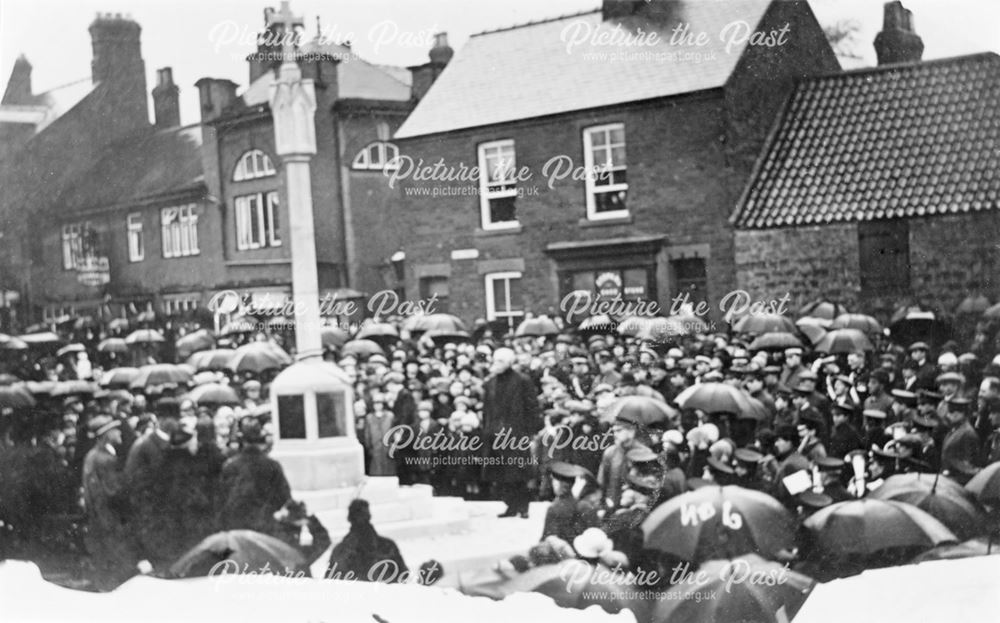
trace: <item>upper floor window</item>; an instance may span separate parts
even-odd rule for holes
[[[194,204],[182,206],[167,207],[161,210],[162,245],[163,257],[170,258],[196,255],[200,252],[198,246],[197,223],[198,219],[197,210]]]
[[[235,209],[237,236],[237,250],[244,250],[281,246],[278,192],[274,191],[236,197],[234,203]]]
[[[629,215],[626,203],[628,187],[626,176],[625,141],[624,124],[618,123],[584,129],[584,152],[586,176],[586,191],[587,215],[589,219],[602,219],[622,217]]]
[[[97,253],[98,234],[93,229],[89,221],[81,223],[66,224],[62,226],[61,235],[61,241],[63,265],[64,270],[73,270],[82,267],[87,258],[95,257]]]
[[[141,214],[137,213],[127,215],[127,238],[129,262],[135,262],[142,261],[144,257],[143,223],[142,222]]]
[[[234,181],[244,181],[274,175],[276,171],[269,157],[262,151],[258,149],[254,149],[247,152],[241,157],[236,167],[233,178]]]
[[[508,139],[480,144],[478,148],[478,160],[480,183],[481,220],[483,229],[498,229],[514,227],[518,225],[515,206],[517,195],[515,146],[513,140]]]
[[[387,168],[391,169],[398,168],[398,161],[399,151],[397,146],[387,141],[380,140],[369,144],[359,152],[355,157],[352,164],[353,169],[358,170],[368,170],[381,171]]]

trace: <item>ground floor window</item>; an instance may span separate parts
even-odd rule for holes
[[[450,292],[449,279],[445,276],[427,276],[420,279],[419,283],[420,293],[420,297],[422,301],[428,301],[433,298],[435,301],[433,305],[434,311],[440,313],[447,313],[448,309],[448,303]]]
[[[671,260],[671,266],[674,277],[673,281],[675,290],[674,297],[687,295],[687,299],[693,306],[701,302],[707,302],[707,271],[705,259],[696,257]]]
[[[522,289],[522,273],[517,271],[511,271],[486,274],[485,279],[486,305],[488,321],[506,320],[511,330],[525,314]]]

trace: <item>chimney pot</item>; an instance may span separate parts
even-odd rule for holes
[[[154,110],[155,126],[163,128],[180,126],[179,105],[179,89],[172,81],[172,68],[166,67],[157,70],[157,85],[152,91]]]
[[[199,90],[199,96],[201,107],[201,118],[204,123],[221,116],[226,109],[236,101],[236,93],[237,85],[228,79],[202,78],[195,85]]]
[[[897,0],[884,4],[884,21],[883,30],[876,35],[874,43],[878,59],[878,64],[883,65],[899,63],[916,62],[921,59],[924,48],[922,40],[913,29],[913,21],[912,12],[904,8],[901,2]]]

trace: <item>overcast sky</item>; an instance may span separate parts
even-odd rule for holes
[[[201,77],[227,78],[245,87],[249,73],[244,57],[255,48],[254,37],[263,24],[263,7],[280,5],[278,0],[0,0],[0,93],[5,88],[15,58],[23,52],[32,64],[35,93],[89,76],[91,49],[87,28],[98,12],[126,12],[142,25],[142,44],[149,89],[155,84],[155,69],[172,66],[175,81],[181,88],[182,123],[197,122],[197,92],[193,85]],[[354,52],[371,62],[404,66],[425,63],[432,33],[447,30],[451,45],[458,50],[472,33],[600,7],[598,0],[292,0],[293,13],[303,16],[310,31],[315,31],[317,15],[326,34],[333,39],[352,39]],[[938,58],[984,51],[1000,51],[1000,0],[907,0],[904,5],[913,11],[916,29],[925,41],[925,58]],[[858,23],[856,48],[870,65],[875,63],[871,42],[881,26],[882,0],[809,0],[823,26],[851,19]]]

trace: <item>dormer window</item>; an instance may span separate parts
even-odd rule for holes
[[[247,152],[241,157],[236,167],[232,180],[237,182],[255,179],[275,175],[276,171],[270,158],[261,150],[255,149]]]

